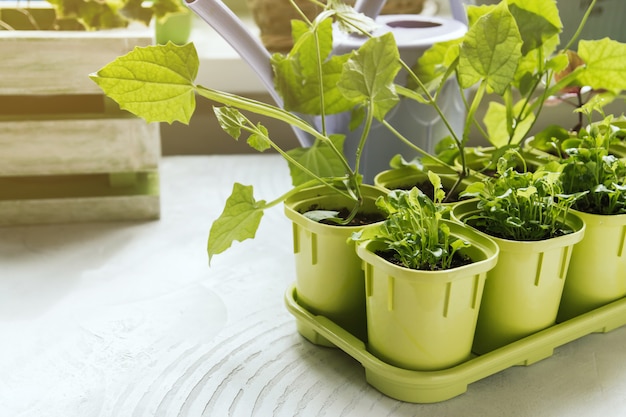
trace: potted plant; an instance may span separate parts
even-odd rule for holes
[[[499,162],[497,175],[468,186],[463,194],[478,199],[460,203],[453,208],[452,217],[487,234],[495,240],[501,250],[497,265],[488,273],[474,341],[474,351],[482,354],[493,350],[551,326],[555,323],[573,246],[582,239],[585,232],[585,224],[580,218],[569,212],[570,208],[584,193],[565,195],[559,174],[545,171],[519,173],[507,165],[503,157]]]
[[[294,228],[298,291],[304,303],[319,314],[326,314],[362,337],[365,329],[362,270],[352,244],[345,243],[353,230],[352,222],[365,214],[376,212],[373,202],[384,191],[361,183],[359,157],[369,131],[365,129],[356,157],[356,166],[352,169],[342,151],[342,137],[327,134],[324,128],[318,129],[293,113],[282,108],[198,86],[193,83],[199,60],[192,44],[181,47],[169,45],[136,50],[103,68],[93,78],[109,96],[116,100],[125,108],[149,121],[188,121],[195,103],[195,94],[213,100],[226,106],[214,109],[223,128],[235,138],[248,134],[247,143],[261,152],[271,148],[283,155],[290,166],[293,188],[272,201],[257,200],[253,195],[253,187],[236,184],[222,214],[212,225],[208,242],[209,259],[230,247],[233,241],[253,238],[264,210],[285,202],[286,215],[294,221]],[[308,25],[303,22],[295,24],[296,42],[289,56],[275,55],[273,62],[277,73],[277,84],[283,83],[285,103],[302,106],[306,101],[313,109],[308,113],[319,113],[322,123],[329,111],[342,111],[360,104],[366,104],[365,119],[370,123],[376,117],[382,117],[394,105],[393,80],[400,68],[397,50],[393,53],[393,38],[389,36],[369,41],[354,55],[328,57],[332,46],[332,18],[349,23],[357,18],[349,11],[339,12],[330,9]],[[266,129],[247,118],[240,110],[271,117],[301,129],[317,141],[312,147],[285,151],[277,146]],[[157,70],[132,81],[125,76],[129,73],[154,64]],[[339,76],[338,71],[344,64],[362,68]],[[307,77],[311,88],[291,88],[302,81],[296,77]],[[367,58],[384,51],[392,51],[381,61]],[[342,289],[341,294],[331,294],[334,287]],[[348,93],[352,98],[342,96],[337,88]],[[142,95],[151,89],[150,98]],[[366,90],[373,83],[373,90]]]
[[[349,223],[342,225],[323,219],[329,210],[344,217],[348,215],[345,209],[355,204],[351,197],[339,195],[322,185],[301,189],[295,188],[296,192],[284,200],[284,214],[292,221],[294,254],[296,274],[296,287],[298,303],[314,314],[322,314],[364,341],[367,336],[365,298],[365,285],[361,261],[356,255],[354,243],[349,240],[350,236],[368,224],[374,224],[383,220],[384,215],[375,205],[376,200],[385,193],[381,190],[367,185],[360,185],[363,200],[359,214]],[[299,332],[315,344],[332,346],[316,333],[308,331],[297,322]]]
[[[388,215],[385,221],[354,235],[352,239],[358,241],[357,252],[364,263],[367,310],[368,350],[386,363],[405,369],[418,370],[435,370],[449,368],[470,358],[475,327],[487,272],[496,264],[499,250],[493,240],[467,227],[442,218],[448,207],[441,204],[444,194],[440,179],[431,172],[429,176],[435,189],[434,202],[417,188],[393,191],[385,198],[380,197],[377,203]]]
[[[548,96],[574,83],[596,83],[606,85],[608,78],[599,68],[623,46],[608,40],[579,43],[579,54],[588,64],[565,74],[556,83],[556,74],[565,70],[570,61],[566,52],[554,54],[561,26],[555,2],[551,0],[516,1],[508,0],[494,6],[468,8],[470,27],[465,36],[459,40],[436,45],[424,55],[415,71],[399,59],[398,47],[390,34],[372,38],[356,50],[344,55],[329,55],[332,48],[332,18],[338,24],[356,28],[363,36],[368,36],[367,20],[350,9],[332,2],[311,23],[293,22],[294,48],[288,55],[274,55],[272,61],[277,87],[283,95],[285,107],[281,108],[194,84],[198,61],[193,44],[181,47],[168,45],[139,49],[109,64],[91,77],[96,83],[125,109],[149,121],[188,122],[194,108],[196,95],[228,106],[214,110],[222,126],[236,139],[245,134],[250,145],[260,151],[271,148],[283,155],[290,165],[294,188],[270,202],[255,199],[252,188],[236,184],[224,210],[211,229],[208,248],[210,258],[231,246],[233,242],[253,237],[265,209],[272,207],[317,184],[351,202],[347,216],[338,216],[337,209],[314,211],[308,217],[347,225],[365,204],[359,166],[360,156],[372,122],[376,119],[402,141],[427,157],[429,166],[438,165],[452,170],[455,176],[452,189],[457,188],[474,173],[467,166],[465,149],[478,107],[493,93],[502,97],[503,103],[490,102],[487,133],[497,139],[500,145],[518,145],[530,129]],[[473,98],[467,102],[467,124],[460,136],[450,127],[450,138],[442,142],[442,146],[459,155],[460,166],[418,148],[384,119],[401,97],[430,105],[446,121],[438,102],[438,93],[454,75],[461,89],[477,88]],[[315,139],[314,145],[308,148],[285,152],[272,141],[271,134],[244,115],[241,111],[272,117],[300,129]],[[363,126],[362,136],[354,155],[356,163],[352,168],[342,151],[342,137],[327,134],[324,122],[326,114],[354,109],[354,120]],[[409,86],[394,83],[399,69],[407,70]],[[314,126],[296,114],[319,115],[322,122]],[[624,67],[618,59],[612,67],[617,73]],[[514,102],[516,90],[523,93],[523,100]],[[622,88],[618,78],[610,91]]]
[[[408,71],[409,88],[389,83],[389,73],[397,74],[399,65],[391,65],[387,68],[378,67],[379,73],[366,74],[377,91],[358,91],[348,98],[345,87],[364,79],[358,64],[340,76],[346,81],[339,87],[335,79],[347,56],[327,58],[333,44],[328,44],[317,58],[310,54],[298,64],[297,54],[305,50],[299,47],[285,58],[274,57],[273,65],[276,76],[276,85],[285,96],[285,109],[300,113],[313,114],[339,112],[356,108],[361,110],[375,102],[377,108],[370,107],[365,125],[375,118],[398,135],[400,140],[415,148],[413,144],[385,122],[384,116],[398,101],[399,96],[430,104],[445,118],[437,102],[438,95],[452,76],[456,76],[462,89],[476,87],[477,91],[468,107],[466,128],[460,137],[451,129],[449,141],[460,155],[461,166],[452,168],[457,174],[457,185],[470,174],[465,162],[464,149],[479,106],[491,91],[503,97],[505,104],[490,102],[489,123],[486,130],[491,138],[507,144],[520,142],[536,119],[534,112],[540,110],[545,100],[551,93],[582,79],[593,79],[599,77],[595,69],[606,56],[599,54],[587,58],[588,66],[562,78],[556,85],[541,92],[539,99],[534,99],[544,81],[549,85],[556,72],[564,69],[568,64],[568,55],[564,53],[551,56],[556,47],[561,26],[555,2],[551,0],[536,0],[522,4],[513,0],[493,6],[473,7],[468,9],[470,28],[464,37],[435,46],[420,58],[416,71]],[[328,97],[333,97],[333,109],[329,104],[320,112],[319,100],[310,100],[319,96],[319,89],[314,81],[315,72],[304,62],[319,62],[322,71],[328,71],[329,75],[324,81],[323,88]],[[397,47],[381,38],[378,43],[385,59],[392,56],[392,61],[397,62]],[[342,12],[331,2],[328,11],[319,15],[314,22],[314,27],[321,27],[328,15],[340,16]],[[512,102],[514,89],[524,92],[523,99],[516,103]],[[343,22],[353,26],[363,23],[353,16],[349,19],[343,18]],[[306,29],[306,23],[296,22],[294,28],[301,33]],[[429,156],[436,164],[450,166],[445,161]],[[283,120],[295,126],[302,124],[301,120]],[[486,35],[491,39],[500,39],[496,42],[483,42]],[[297,91],[299,85],[307,85],[306,91]],[[188,79],[186,88],[193,89],[192,80]],[[333,34],[327,23],[327,38]],[[367,138],[368,129],[363,132],[362,138]],[[429,155],[424,150],[415,149],[422,154]],[[361,32],[367,34],[367,30],[360,26]],[[315,105],[314,109],[306,108],[310,104]],[[405,70],[409,69],[405,63],[401,64]]]
[[[418,60],[415,72],[423,82],[435,89],[441,88],[446,80],[453,76],[457,78],[462,89],[474,89],[469,96],[465,129],[460,139],[451,135],[440,142],[436,151],[439,160],[460,167],[459,172],[462,176],[469,176],[469,169],[480,172],[495,171],[497,162],[510,148],[517,152],[516,158],[526,160],[518,168],[534,169],[552,160],[524,145],[546,104],[567,103],[573,98],[575,107],[579,107],[591,97],[599,96],[605,105],[614,100],[626,85],[619,75],[624,69],[626,62],[615,57],[623,56],[625,45],[607,38],[593,41],[577,40],[596,2],[591,1],[581,22],[571,39],[561,42],[559,37],[563,29],[556,3],[544,0],[525,2],[511,0],[468,9],[469,29],[466,35],[458,40],[435,45]],[[485,140],[490,146],[467,147],[471,131]],[[482,106],[487,108],[482,120],[476,119],[477,109]],[[579,46],[576,52],[570,49],[577,41]]]
[[[571,267],[568,273],[558,317],[559,321],[567,320],[618,299],[626,295],[626,262],[624,252],[624,239],[626,227],[626,162],[610,153],[610,145],[616,132],[612,127],[616,117],[606,116],[603,120],[590,124],[580,132],[578,146],[565,149],[566,158],[545,167],[561,174],[565,192],[585,194],[572,205],[575,212],[586,224],[586,231],[583,240],[575,246],[572,254]]]

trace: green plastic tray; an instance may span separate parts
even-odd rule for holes
[[[551,327],[520,340],[480,356],[476,356],[463,363],[451,368],[435,371],[415,371],[403,369],[387,364],[367,351],[365,343],[325,317],[314,315],[298,304],[294,283],[285,291],[285,301],[287,308],[295,317],[299,333],[315,344],[326,346],[337,346],[358,361],[365,369],[366,379],[368,383],[384,394],[399,400],[415,403],[432,403],[446,400],[466,392],[469,384],[513,366],[528,365],[551,356],[555,348],[592,333],[611,331],[626,324],[626,297],[592,311]]]

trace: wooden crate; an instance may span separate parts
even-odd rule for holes
[[[0,225],[8,225],[109,220],[137,220],[158,218],[160,214],[158,172],[160,153],[160,136],[158,124],[149,124],[121,110],[104,96],[99,88],[88,76],[115,58],[128,52],[136,46],[146,46],[153,42],[152,32],[147,28],[88,32],[80,31],[0,31],[0,181]]]

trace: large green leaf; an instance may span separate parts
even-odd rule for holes
[[[308,70],[302,67],[297,59],[274,54],[272,60],[275,76],[275,86],[283,98],[284,106],[286,110],[309,115],[320,115],[322,111],[320,97],[319,77],[315,74],[305,75]],[[323,78],[324,114],[334,114],[350,110],[355,104],[351,101],[346,99],[337,88],[337,83],[340,78],[344,63],[348,58],[347,54],[342,56],[334,56],[322,64]]]
[[[534,114],[529,112],[525,116],[522,120],[516,123],[516,129],[511,139],[511,134],[510,130],[513,126],[508,126],[507,121],[506,107],[499,103],[492,101],[490,102],[483,121],[487,129],[489,142],[493,145],[498,148],[511,144],[517,144],[527,137],[527,134],[533,123],[535,118]],[[513,111],[517,114],[524,103],[521,101],[514,106]]]
[[[337,83],[348,55],[341,55],[328,57],[332,49],[332,23],[330,19],[316,21],[316,26],[312,27],[307,26],[304,22],[296,20],[292,21],[292,30],[296,42],[290,55],[274,54],[271,61],[275,76],[274,81],[277,90],[283,99],[285,109],[294,112],[319,116],[322,112],[320,96],[320,65],[317,54],[318,47],[320,52],[322,79],[322,86],[324,97],[324,114],[334,114],[349,110],[354,107],[354,103],[346,99],[337,88]]]
[[[235,183],[231,195],[227,200],[223,212],[212,224],[209,235],[207,249],[210,261],[213,255],[221,253],[230,247],[234,241],[241,241],[254,238],[262,217],[265,206],[265,201],[261,200],[257,202],[253,196],[253,187]]]
[[[300,20],[291,20],[292,31],[295,42],[295,45],[290,54],[294,57],[297,62],[303,77],[313,77],[318,78],[319,74],[318,68],[319,64],[318,60],[325,61],[332,50],[332,19],[327,19],[319,20],[323,16],[318,16],[312,27]]]
[[[372,102],[374,110],[374,116],[381,121],[387,112],[393,108],[399,101],[393,84],[395,78],[401,67],[399,61],[399,53],[392,33],[388,33],[379,37],[369,39],[357,50],[353,53],[351,58],[346,63],[338,86],[345,96],[358,102]]]
[[[339,177],[346,174],[344,165],[340,158],[331,148],[327,143],[316,141],[313,146],[306,148],[296,148],[287,152],[291,157],[303,166],[320,177]],[[297,186],[311,180],[311,176],[292,164],[289,164],[293,185]],[[341,135],[331,135],[332,142],[337,149],[342,150],[345,136]]]
[[[138,47],[108,64],[96,73],[90,75],[91,79],[98,84],[105,94],[117,102],[123,110],[124,109],[149,122],[171,122],[178,121],[187,124],[195,109],[195,86],[193,82],[197,74],[199,62],[196,50],[192,43],[182,46],[169,43],[165,45],[159,45],[142,48]]]
[[[521,56],[522,39],[514,19],[504,2],[496,6],[488,13],[480,17],[473,26],[469,29],[461,46],[458,70],[459,82],[463,88],[468,88],[480,81],[485,80],[488,86],[501,95],[514,79],[518,61]]]
[[[432,83],[438,84],[439,80],[446,72],[449,67],[454,64],[459,52],[458,46],[462,39],[457,39],[449,41],[436,43],[430,48],[424,52],[417,62],[414,68],[414,72],[424,85]]]
[[[597,90],[605,89],[613,92],[626,89],[626,44],[624,44],[607,38],[599,40],[586,41],[582,40],[579,42],[578,55],[582,58],[586,65],[585,69],[581,73],[578,78],[581,85],[589,86]]]
[[[509,9],[516,21],[523,41],[522,52],[524,55],[532,50],[542,46],[545,42],[561,32],[562,26],[557,6],[555,0],[509,0]]]
[[[495,5],[482,5],[478,6],[469,5],[467,8],[467,14],[469,25],[470,27],[474,25],[482,16],[492,11]]]

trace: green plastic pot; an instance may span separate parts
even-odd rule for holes
[[[444,185],[452,184],[456,177],[456,173],[452,168],[438,167],[427,167],[425,171],[411,167],[404,167],[386,170],[381,172],[374,177],[374,184],[377,186],[389,191],[396,189],[410,189],[414,186],[424,182],[428,182],[427,170],[432,170],[440,176]]]
[[[496,170],[495,163],[492,163],[493,156],[496,149],[495,147],[480,147],[466,147],[466,165],[471,169],[478,172],[484,172],[485,176]],[[532,172],[549,162],[556,159],[552,155],[535,149],[531,146],[526,145],[519,152],[526,165],[526,170]],[[455,165],[461,168],[460,157],[455,158]],[[520,171],[523,167],[521,162],[517,168]],[[528,140],[531,144],[532,139]]]
[[[374,177],[374,184],[379,187],[389,191],[397,189],[410,189],[416,185],[429,182],[427,171],[426,172],[415,168],[407,167],[385,170]],[[432,170],[440,177],[445,191],[447,192],[454,184],[457,180],[457,173],[450,168],[440,167],[434,167]],[[471,176],[464,179],[457,189],[457,193],[461,192],[471,183],[481,179]],[[444,206],[449,206],[450,208],[458,202],[458,200],[453,199],[448,203],[443,203]],[[449,219],[449,213],[444,216]]]
[[[346,206],[349,200],[333,192],[327,187],[321,186],[307,189],[292,196],[285,201],[285,214],[292,221],[294,250],[296,273],[297,302],[314,314],[323,315],[363,340],[366,338],[366,323],[364,277],[361,262],[355,251],[355,244],[348,240],[354,232],[362,230],[364,226],[340,226],[324,224],[310,220],[301,213],[315,206],[325,209],[338,209]],[[386,192],[371,185],[362,185],[364,204],[362,211],[368,213],[378,212],[375,206],[375,199]],[[299,326],[298,331],[306,338],[316,344],[328,346],[332,344]]]
[[[474,353],[483,354],[491,351],[549,327],[555,324],[565,281],[574,245],[582,239],[585,232],[585,224],[582,219],[573,213],[568,213],[565,223],[575,232],[566,235],[539,241],[516,241],[492,237],[501,250],[496,267],[489,271],[479,314],[473,348]],[[453,208],[452,218],[460,222],[478,211],[476,201],[467,201],[459,204]]]
[[[622,142],[619,143],[611,144],[609,149],[612,154],[619,158],[626,158],[626,143]]]
[[[174,13],[169,15],[163,19],[156,19],[155,26],[155,39],[157,44],[165,44],[170,41],[177,45],[183,45],[188,42],[192,28],[194,15],[190,10],[185,7],[184,11],[178,13]]]
[[[583,219],[586,224],[586,230],[584,238],[574,247],[558,316],[558,321],[564,321],[626,296],[626,214],[616,215],[601,215],[577,212],[577,215]]]
[[[389,262],[375,254],[377,242],[365,242],[357,246],[357,253],[363,260],[365,269],[368,342],[368,350],[384,362],[404,369],[425,371],[445,369],[470,359],[476,322],[487,271],[495,265],[498,255],[498,247],[490,238],[460,224],[444,220],[450,227],[452,234],[470,241],[472,246],[464,251],[475,261],[468,265],[443,271],[423,271],[404,268]]]

